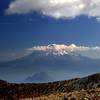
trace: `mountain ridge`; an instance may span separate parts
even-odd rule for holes
[[[45,83],[38,83],[40,84],[32,83],[21,83],[23,84],[10,83],[6,81],[0,80],[0,97],[6,96],[8,99],[11,95],[11,97],[16,98],[18,97],[23,98],[36,97],[44,95],[48,95],[58,93],[62,93],[75,91],[79,91],[85,89],[83,90],[95,89],[100,88],[100,73],[95,73],[97,74],[90,75],[86,77],[81,78],[77,78],[69,80],[60,81]],[[16,100],[15,98],[14,100]]]

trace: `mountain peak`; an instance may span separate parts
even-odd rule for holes
[[[31,47],[33,48],[28,48],[27,51],[31,53],[36,52],[40,52],[48,54],[59,55],[57,56],[62,55],[70,54],[69,55],[71,54],[74,55],[80,55],[95,59],[99,59],[100,57],[99,53],[100,55],[99,51],[100,53],[100,47],[99,46],[93,47],[85,46],[81,45],[77,45],[73,43],[69,45],[63,44],[53,44],[38,46],[40,45],[36,46]]]
[[[48,56],[48,54],[51,54],[61,56],[61,55],[70,54],[68,55],[72,54],[70,55],[75,54],[74,51],[77,47],[75,44],[67,45],[69,46],[65,45],[61,44],[62,45],[52,44],[50,45],[48,45],[47,48],[49,50],[46,51]]]
[[[37,51],[46,53],[46,55],[52,54],[55,55],[62,56],[60,55],[70,54],[74,54],[76,51],[77,48],[77,51],[80,50],[80,47],[76,46],[78,45],[73,44],[69,45],[61,44],[49,44],[51,45],[43,46],[35,46],[32,48],[27,49],[30,50],[32,52],[33,52]]]
[[[74,44],[70,44],[72,45],[69,45],[69,47],[74,47],[72,48],[78,47]]]

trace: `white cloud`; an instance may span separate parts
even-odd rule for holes
[[[88,17],[93,17],[100,18],[100,0],[15,0],[11,2],[8,9],[6,11],[7,14],[24,14],[31,13],[35,11],[36,12],[42,13],[42,14],[56,18],[75,18],[76,16],[85,15],[90,16]]]
[[[71,54],[75,55],[73,54],[78,55],[79,54],[85,56],[96,59],[100,58],[100,47],[90,47],[82,46],[78,46],[74,44],[69,45],[61,44],[51,44],[53,45],[41,46],[35,46],[31,48],[28,48],[27,51],[31,53],[32,53],[36,51],[45,52],[47,54],[51,53],[55,55],[60,55],[58,56],[67,54]]]

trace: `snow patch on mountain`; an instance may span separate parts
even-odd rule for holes
[[[69,45],[61,44],[49,44],[51,45],[43,46],[33,46],[32,48],[28,48],[27,51],[31,53],[38,51],[41,52],[45,52],[47,56],[48,55],[51,54],[59,56],[62,56],[66,54],[71,55],[79,55],[86,56],[92,58],[96,58],[94,59],[100,58],[100,47],[99,46],[93,47],[82,46],[78,46],[74,44]]]

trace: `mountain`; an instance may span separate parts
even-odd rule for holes
[[[60,54],[56,49],[59,48],[54,46],[56,45],[49,45],[48,48],[54,48],[47,51],[35,51],[30,54],[30,55],[23,57],[22,58],[7,62],[0,63],[0,79],[9,80],[7,81],[14,82],[21,82],[29,76],[36,73],[45,72],[51,76],[54,80],[63,80],[67,78],[67,79],[73,77],[81,76],[86,75],[93,73],[99,72],[100,70],[100,59],[92,59],[81,55],[77,53],[71,52],[66,52],[68,53],[63,52],[63,55],[61,50]],[[71,51],[75,46],[76,45],[71,45],[70,48]],[[47,81],[51,81],[51,78],[50,80]]]
[[[23,81],[26,83],[41,83],[52,82],[53,81],[52,77],[51,77],[45,72],[39,72],[41,73],[37,73],[32,76],[28,77]]]
[[[76,91],[87,90],[89,93],[89,89],[90,91],[92,88],[92,93],[94,88],[94,90],[100,88],[100,73],[95,73],[97,74],[90,75],[86,77],[73,79],[70,80],[60,81],[45,83],[41,83],[37,84],[31,83],[21,84],[9,83],[5,81],[0,81],[0,98],[7,97],[5,98],[25,98],[36,97],[44,95],[47,95],[59,93],[67,93]],[[8,100],[10,99],[5,99]],[[15,100],[17,99],[13,99]]]

